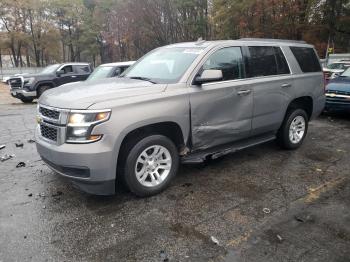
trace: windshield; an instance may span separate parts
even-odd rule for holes
[[[114,67],[112,66],[98,66],[87,79],[87,81],[95,80],[100,79],[106,78],[110,77]]]
[[[348,68],[348,69],[344,71],[341,75],[341,77],[350,77],[350,68]]]
[[[41,72],[41,73],[46,74],[53,73],[57,70],[60,65],[58,64],[53,64],[55,65],[50,65],[44,68]]]
[[[195,59],[203,50],[203,48],[175,48],[164,47],[151,52],[148,54],[122,75],[122,77],[132,78],[136,78],[150,81],[156,83],[176,83],[182,76]]]

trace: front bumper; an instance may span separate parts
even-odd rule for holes
[[[11,89],[10,91],[12,96],[16,98],[20,98],[18,99],[25,98],[36,98],[37,96],[37,92],[35,91],[27,91],[23,89]]]
[[[87,193],[99,195],[110,195],[115,193],[116,163],[116,159],[111,141],[108,136],[103,137],[101,140],[95,143],[87,144],[65,144],[58,145],[47,142],[40,134],[40,127],[38,126],[35,133],[36,145],[38,153],[46,164],[57,173],[71,180],[78,188]]]
[[[346,111],[350,110],[350,96],[345,95],[341,95],[330,93],[332,94],[327,94],[326,105],[326,110],[337,110],[342,111],[342,110]]]

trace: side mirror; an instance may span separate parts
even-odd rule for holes
[[[59,77],[64,74],[65,74],[65,71],[64,70],[60,70],[56,72],[56,75]]]
[[[223,79],[223,75],[221,70],[213,70],[209,69],[211,70],[204,70],[201,75],[196,77],[194,81],[195,84],[199,85],[210,82],[219,81]]]

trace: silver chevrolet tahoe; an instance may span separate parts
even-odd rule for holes
[[[177,173],[180,162],[197,163],[275,139],[285,149],[296,149],[302,144],[308,129],[308,122],[319,115],[325,105],[324,80],[319,60],[313,47],[303,42],[267,39],[242,39],[223,41],[203,41],[175,44],[155,49],[139,60],[119,78],[106,79],[102,81],[82,82],[49,90],[39,97],[36,136],[37,150],[42,158],[53,170],[72,181],[79,188],[88,193],[106,195],[115,193],[116,183],[123,182],[137,196],[149,196],[158,193],[166,188]]]

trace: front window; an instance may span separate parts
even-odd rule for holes
[[[240,47],[227,47],[229,48],[224,48],[217,51],[210,56],[203,66],[201,70],[221,70],[223,75],[223,81],[230,80],[239,79],[244,78],[244,69],[243,58]]]
[[[203,48],[191,48],[163,47],[165,48],[158,49],[149,53],[132,67],[125,72],[122,77],[143,79],[151,81],[157,83],[175,83],[180,80],[180,79],[189,67],[198,56],[203,50]]]
[[[87,81],[90,81],[100,79],[108,78],[111,74],[113,72],[113,68],[115,67],[107,66],[98,66],[87,79]]]
[[[58,64],[52,64],[54,65],[50,65],[44,68],[41,72],[41,73],[46,74],[55,73],[58,68],[60,65]]]
[[[330,69],[342,69],[343,67],[344,66],[340,63],[333,63],[335,64],[331,64],[327,67]]]

